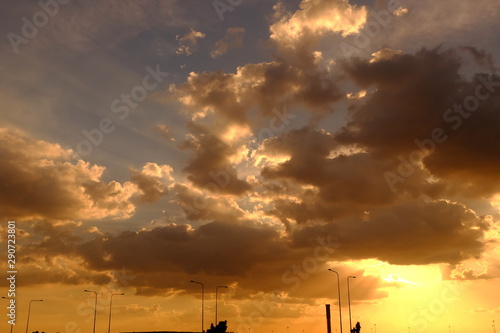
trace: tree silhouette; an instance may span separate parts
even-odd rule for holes
[[[213,323],[212,323],[210,328],[207,331],[207,333],[225,333],[227,329],[227,321],[221,321],[214,327]]]
[[[360,323],[358,321],[355,326],[355,327],[350,330],[351,333],[360,333],[361,327]]]

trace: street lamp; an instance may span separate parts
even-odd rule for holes
[[[218,309],[217,302],[218,288],[229,288],[226,286],[218,286],[216,287],[215,304],[215,321],[214,325],[217,326],[218,322],[217,319],[219,318],[217,317]]]
[[[340,285],[340,280],[338,272],[335,271],[331,269],[327,269],[330,271],[336,274],[337,275],[338,287],[338,300],[339,308],[340,326],[340,333],[342,333],[342,323],[341,306],[341,302]]]
[[[348,276],[347,279],[348,301],[349,316],[350,330],[352,330],[353,326],[352,328],[351,312],[350,291],[349,282],[349,278],[357,278],[354,276]]]
[[[3,300],[4,299],[10,300],[14,298],[10,298],[2,296]],[[14,324],[10,324],[11,326],[10,333],[12,333],[13,328]]]
[[[118,295],[124,295],[124,293],[112,293],[110,297],[110,307],[109,314],[108,329],[108,333],[110,333],[111,320],[112,306],[112,300],[113,296]]]
[[[30,300],[29,305],[27,320],[26,329],[26,333],[28,333],[28,329],[30,316],[31,304],[34,301],[44,301],[42,300]]]
[[[84,292],[91,292],[95,294],[95,300],[94,315],[93,332],[94,333],[95,333],[96,319],[97,303],[97,293],[96,291],[88,290],[84,290]]]
[[[203,333],[204,331],[204,285],[203,283],[191,280],[190,282],[198,284],[200,284],[202,288],[202,317],[201,322],[202,328],[201,332]]]

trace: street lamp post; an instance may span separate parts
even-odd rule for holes
[[[342,323],[341,306],[341,302],[340,285],[340,280],[338,272],[335,271],[331,269],[327,269],[330,271],[336,274],[337,275],[338,289],[338,299],[339,309],[340,333],[342,333]]]
[[[204,331],[204,285],[203,283],[191,280],[190,282],[198,284],[200,284],[202,288],[202,310],[201,323],[202,327],[201,332],[203,333]]]
[[[26,332],[27,333],[28,333],[29,321],[30,317],[31,303],[34,301],[44,301],[42,300],[30,300],[29,305],[28,313],[27,317]]]
[[[3,300],[4,299],[10,300],[14,298],[10,298],[2,296]],[[15,325],[11,324],[9,325],[11,325],[10,332],[11,333],[12,333],[13,327]]]
[[[217,298],[218,292],[218,288],[229,288],[226,286],[218,286],[216,287],[215,304],[215,322],[214,324],[216,327],[218,323],[217,319],[218,321],[218,315],[217,317],[218,311]]]
[[[351,331],[353,327],[352,327],[351,310],[350,294],[349,279],[350,278],[357,278],[354,276],[348,276],[347,278],[347,282],[348,300],[349,318],[350,327],[350,331]]]
[[[124,293],[112,293],[110,297],[110,307],[109,314],[108,329],[108,333],[110,333],[111,321],[112,305],[112,300],[113,296],[118,295],[124,295]]]
[[[96,291],[88,290],[84,290],[84,292],[91,292],[95,294],[95,299],[94,316],[93,329],[93,333],[95,333],[96,321],[97,302],[97,293]]]

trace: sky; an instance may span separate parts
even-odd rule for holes
[[[172,330],[198,332],[218,320],[228,320],[228,331],[242,333],[326,333],[325,303],[331,305],[332,333],[346,332],[359,321],[362,333],[463,333],[478,331],[494,333],[500,316],[500,140],[497,132],[500,127],[500,2],[492,0],[214,0],[22,0],[0,3],[0,226],[2,283],[3,309],[1,332],[9,331],[9,303],[16,301],[14,332],[78,333],[93,332],[116,332]]]

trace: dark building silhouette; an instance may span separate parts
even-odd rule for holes
[[[160,331],[154,330],[156,331],[142,331],[124,332],[119,332],[122,333],[201,333],[199,332],[193,332],[175,331]]]
[[[214,327],[213,322],[210,327],[206,332],[207,333],[226,333],[226,332],[227,328],[227,321],[221,321],[215,326]],[[120,332],[123,333],[201,333],[199,332],[192,332],[172,331],[158,331],[154,330],[156,331],[152,331],[146,332],[147,331],[141,332],[137,331],[131,332]],[[234,333],[232,332],[227,332],[228,333]]]

